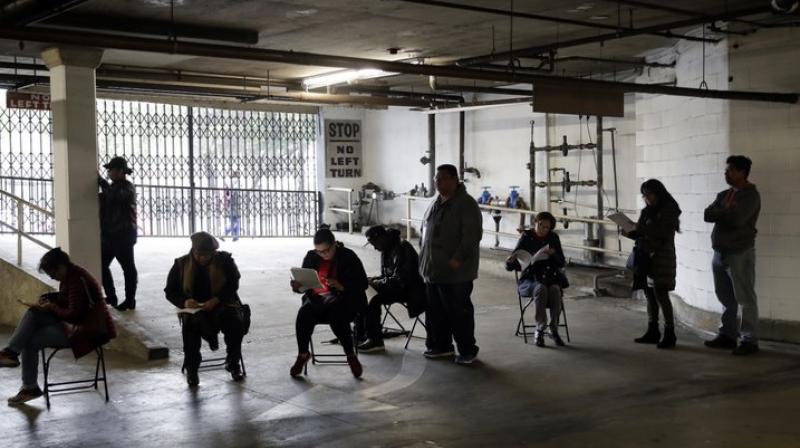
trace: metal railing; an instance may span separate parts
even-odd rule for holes
[[[21,266],[23,259],[23,237],[47,250],[52,249],[49,245],[36,238],[25,231],[25,208],[27,207],[34,211],[44,214],[49,219],[55,219],[54,213],[10,193],[0,190],[0,195],[15,201],[17,213],[16,218],[16,225],[0,220],[0,225],[10,229],[17,234],[17,265]]]
[[[352,196],[354,192],[353,188],[332,187],[328,187],[326,191],[341,192],[347,192],[347,208],[333,207],[327,207],[328,211],[336,213],[343,213],[347,214],[348,218],[348,231],[351,235],[353,232],[353,216],[355,212],[352,207],[353,203]]]
[[[422,223],[424,220],[412,217],[412,201],[431,201],[433,198],[410,196],[403,196],[406,200],[406,218],[401,220],[406,223],[407,236],[411,234],[411,226],[413,222]],[[617,226],[613,221],[600,219],[575,217],[564,215],[554,214],[555,219],[563,223],[568,222],[574,222],[586,224],[598,224],[602,225]],[[562,243],[563,247],[599,252],[624,257],[628,255],[628,252],[598,247],[575,244]],[[541,211],[517,209],[487,205],[479,205],[480,209],[488,211],[499,211],[502,213],[510,213],[534,216]],[[518,238],[520,234],[515,234],[507,232],[502,232],[485,229],[482,231],[487,234],[505,236],[514,238]]]

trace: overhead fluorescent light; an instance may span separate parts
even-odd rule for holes
[[[307,89],[330,86],[339,84],[350,83],[357,80],[369,79],[395,75],[398,73],[388,72],[378,69],[361,69],[357,70],[347,70],[320,75],[307,78],[302,81],[303,86]]]

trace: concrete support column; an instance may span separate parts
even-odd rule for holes
[[[56,223],[56,243],[69,254],[74,262],[84,267],[99,280],[101,276],[99,209],[98,202],[98,159],[96,125],[96,95],[95,70],[102,60],[103,51],[99,49],[61,47],[44,50],[41,56],[50,70],[51,104],[53,127],[55,215]]]

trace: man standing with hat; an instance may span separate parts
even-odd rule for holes
[[[199,384],[198,369],[202,359],[200,351],[202,338],[207,340],[212,351],[218,349],[218,331],[223,333],[227,351],[226,366],[234,381],[240,381],[245,377],[240,366],[242,340],[245,332],[244,322],[240,313],[242,306],[238,293],[240,274],[231,254],[223,251],[218,251],[219,244],[213,236],[205,232],[198,232],[191,236],[192,247],[190,253],[177,259],[169,273],[165,290],[166,298],[175,306],[186,311],[181,315],[186,375],[187,382],[190,387],[195,387]]]
[[[107,303],[121,311],[135,309],[136,303],[135,298],[138,280],[138,276],[134,259],[134,246],[137,240],[136,217],[136,193],[134,185],[125,177],[132,173],[125,158],[121,157],[114,157],[104,166],[111,183],[99,176],[98,181],[101,191],[99,195],[100,205],[101,236],[102,281],[106,296]],[[119,305],[113,278],[109,267],[114,258],[118,261],[123,271],[125,283],[125,300]]]

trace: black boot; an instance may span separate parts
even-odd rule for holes
[[[659,330],[658,323],[654,322],[650,322],[648,326],[647,332],[641,337],[634,340],[636,343],[649,344],[658,344],[661,338],[661,334]]]
[[[672,348],[676,347],[676,341],[677,341],[675,333],[674,326],[670,326],[666,328],[665,326],[663,339],[657,344],[657,348],[663,349]]]

